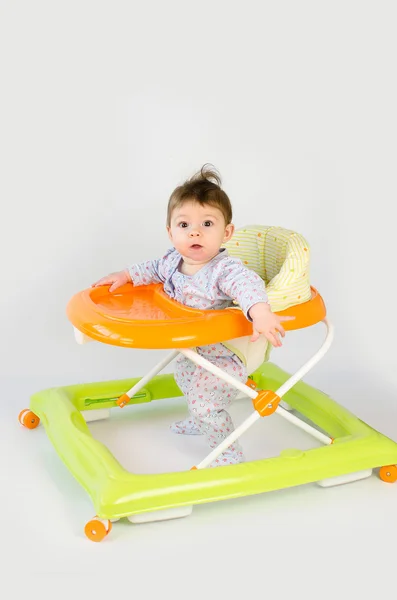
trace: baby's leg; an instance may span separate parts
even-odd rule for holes
[[[230,415],[226,410],[239,392],[236,388],[198,365],[190,377],[191,381],[190,386],[187,391],[187,395],[190,412],[201,433],[205,435],[210,448],[215,448],[222,441],[235,429]],[[245,367],[238,357],[221,344],[213,344],[215,345],[198,348],[198,352],[209,361],[236,379],[245,383],[247,376]],[[236,440],[233,444],[218,457],[210,466],[228,465],[243,462],[244,458],[240,443]]]
[[[175,379],[178,385],[187,398],[188,391],[191,386],[192,377],[197,367],[191,360],[182,355],[181,354],[176,363],[175,374]],[[201,432],[193,416],[190,413],[189,417],[181,421],[174,422],[170,427],[171,431],[178,434],[193,435],[201,435]]]

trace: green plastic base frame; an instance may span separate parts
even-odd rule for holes
[[[251,495],[309,483],[397,463],[397,444],[364,423],[325,394],[303,382],[299,382],[282,399],[334,439],[333,445],[303,451],[292,449],[284,450],[278,457],[248,462],[236,465],[161,474],[135,475],[125,470],[103,444],[93,438],[81,412],[94,409],[116,407],[116,399],[138,382],[139,378],[125,380],[77,385],[49,389],[35,394],[31,397],[30,409],[40,418],[48,436],[58,454],[72,474],[91,497],[97,516],[106,519],[116,519],[137,514]],[[181,392],[171,375],[157,375],[130,402],[139,403],[180,396]],[[275,391],[289,378],[288,374],[272,363],[265,363],[252,375],[258,387]]]

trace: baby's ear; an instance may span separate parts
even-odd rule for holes
[[[231,223],[227,225],[225,229],[224,237],[223,241],[225,242],[230,240],[234,232],[235,228],[235,226]]]
[[[168,236],[172,243],[172,240],[173,242],[172,237],[171,228],[168,226],[166,227],[168,235]]]

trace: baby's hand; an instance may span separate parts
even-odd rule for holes
[[[263,302],[254,305],[249,309],[249,314],[253,321],[253,336],[251,337],[251,341],[256,341],[262,333],[273,346],[278,347],[282,345],[280,338],[285,336],[285,331],[281,324],[282,321],[292,320],[296,317],[281,317],[272,312],[269,305]]]
[[[126,284],[127,283],[131,283],[132,281],[128,270],[124,270],[122,271],[113,273],[106,276],[94,283],[91,287],[96,287],[101,286],[110,285],[109,292],[113,292],[118,288]]]

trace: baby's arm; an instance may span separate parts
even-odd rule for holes
[[[264,281],[253,271],[244,267],[240,260],[230,258],[219,275],[218,286],[223,292],[238,303],[242,309],[248,320],[253,321],[253,335],[250,341],[256,341],[262,333],[273,346],[281,346],[279,334],[283,337],[285,336],[285,331],[281,324],[282,321],[293,319],[293,317],[280,317],[272,312],[269,304]]]
[[[129,282],[132,282],[128,269],[113,273],[103,277],[93,284],[92,283],[91,287],[97,287],[102,286],[109,285],[109,292],[112,292]]]
[[[249,315],[252,319],[253,323],[253,336],[251,337],[251,341],[256,341],[262,333],[273,346],[278,347],[282,345],[280,338],[285,336],[285,331],[281,323],[285,321],[294,319],[294,317],[281,317],[272,312],[269,304],[260,302],[261,303],[254,304],[249,310]]]
[[[137,263],[128,268],[118,272],[116,272],[102,278],[91,286],[94,287],[105,285],[110,285],[109,292],[112,292],[127,283],[132,283],[136,286],[144,285],[148,285],[152,283],[159,283],[165,281],[168,261],[168,256],[172,250],[167,252],[165,256],[159,259],[150,260],[141,263]]]
[[[219,264],[219,273],[217,273],[217,283],[220,290],[228,297],[238,302],[248,320],[253,321],[249,313],[250,309],[254,304],[261,303],[268,303],[268,299],[264,281],[253,271],[245,267],[240,260],[228,256],[226,259]]]

